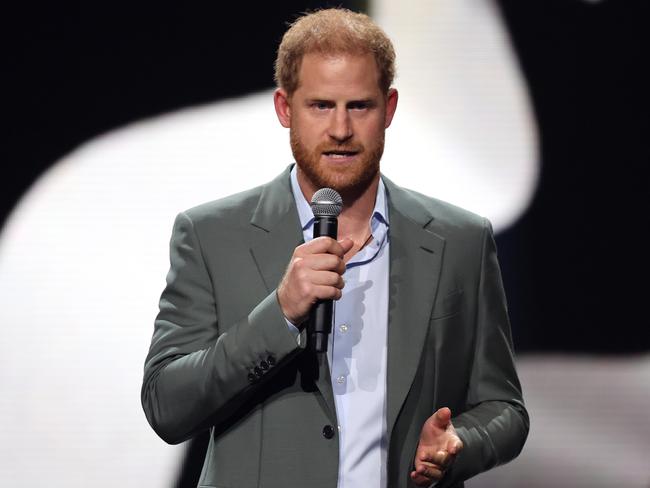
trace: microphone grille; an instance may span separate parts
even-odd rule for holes
[[[343,204],[340,194],[331,188],[322,188],[314,193],[311,202],[311,206],[314,217],[337,217],[341,212]]]

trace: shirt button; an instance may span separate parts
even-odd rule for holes
[[[343,384],[345,381],[345,376],[341,375],[337,377],[336,380],[338,384]]]
[[[344,324],[343,324],[339,326],[339,331],[340,329],[341,333],[346,333],[348,330],[348,325]]]
[[[334,437],[335,432],[333,427],[330,425],[325,425],[322,430],[322,434],[326,439],[330,439]]]

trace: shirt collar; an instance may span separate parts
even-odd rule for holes
[[[297,165],[294,165],[290,174],[291,186],[294,199],[296,204],[301,226],[303,231],[311,230],[314,218],[310,205],[304,196],[297,180]],[[371,232],[376,240],[378,238],[376,231],[378,227],[388,227],[388,214],[386,204],[386,192],[384,184],[380,177],[375,204],[370,221]]]

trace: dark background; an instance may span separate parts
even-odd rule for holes
[[[641,68],[647,61],[648,2],[642,1],[500,0],[501,7],[530,90],[540,131],[542,171],[540,185],[531,207],[517,224],[497,236],[517,350],[619,353],[649,350],[648,287],[648,199],[650,194],[648,130],[648,76]],[[300,12],[327,4],[315,1],[258,2],[254,8],[243,2],[205,2],[174,3],[144,2],[39,3],[4,12],[5,34],[3,117],[6,126],[2,148],[4,167],[0,197],[0,223],[4,220],[27,187],[54,162],[86,140],[134,120],[187,106],[271,87],[275,50],[287,23]],[[366,1],[339,3],[354,9],[364,9]]]
[[[503,0],[499,1],[530,91],[540,132],[541,181],[531,207],[520,221],[497,236],[517,351],[623,354],[650,350],[648,229],[649,221],[648,78],[642,69],[648,58],[648,1]],[[3,11],[3,112],[2,177],[0,197],[0,224],[25,191],[50,165],[86,140],[132,121],[187,106],[271,87],[275,50],[287,23],[301,11],[324,5],[322,1],[248,2],[176,2],[135,2],[35,3]],[[180,475],[179,486],[193,481],[202,459],[203,442],[200,438],[188,447],[197,451]],[[365,1],[336,3],[355,9],[364,9]]]

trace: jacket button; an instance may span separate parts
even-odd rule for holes
[[[261,366],[262,370],[268,370],[269,368],[269,363],[263,360],[260,363],[260,368]]]
[[[251,383],[255,382],[257,378],[256,377],[253,373],[249,373],[248,375],[248,379]]]
[[[326,439],[330,439],[334,437],[334,432],[335,434],[334,428],[330,425],[325,425],[322,430],[323,435]]]
[[[267,363],[271,366],[274,366],[276,364],[276,360],[273,355],[269,355],[267,359]]]
[[[256,366],[254,369],[254,372],[255,376],[259,378],[262,377],[263,373],[262,369]]]

